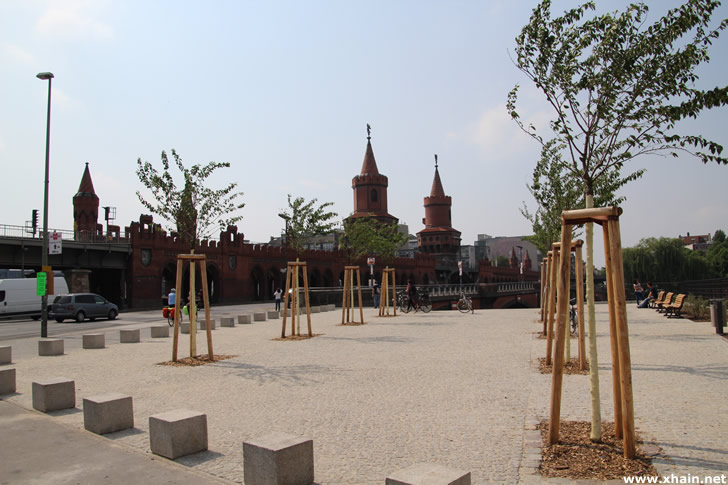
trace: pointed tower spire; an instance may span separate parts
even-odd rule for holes
[[[440,177],[438,167],[438,161],[437,154],[435,154],[435,173],[431,190],[430,197],[445,197],[445,194]]]
[[[87,161],[85,168],[79,188],[76,196],[89,196],[98,198],[98,196],[96,195],[92,180],[90,175],[89,164]]]
[[[368,140],[364,159],[361,171],[361,175],[379,175],[378,169],[371,144],[371,128],[369,124],[367,124],[367,140]]]
[[[78,191],[73,197],[74,219],[74,228],[75,236],[77,240],[96,235],[97,227],[99,202],[99,198],[95,192],[89,169],[89,163],[86,163],[85,169],[82,178]]]

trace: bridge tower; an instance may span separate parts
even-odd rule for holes
[[[419,251],[430,253],[455,256],[460,251],[461,233],[452,227],[451,209],[452,201],[451,197],[445,194],[439,173],[437,161],[437,155],[435,155],[435,172],[430,195],[424,198],[425,216],[422,221],[426,228],[417,233]]]
[[[398,219],[388,213],[387,200],[388,177],[379,173],[371,144],[371,129],[367,124],[367,144],[361,172],[352,179],[352,188],[354,192],[354,210],[348,219],[361,218],[361,217],[372,218],[388,224],[397,223]]]
[[[78,191],[73,197],[74,219],[74,228],[75,238],[79,239],[82,234],[86,237],[95,235],[97,230],[99,202],[99,198],[95,192],[89,169],[89,162],[86,165]]]

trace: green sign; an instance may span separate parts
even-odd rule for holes
[[[37,286],[36,290],[37,296],[42,296],[46,294],[46,289],[47,277],[46,273],[38,273],[36,277],[37,281]]]

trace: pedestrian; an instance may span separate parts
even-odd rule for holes
[[[281,301],[283,292],[281,288],[277,288],[275,292],[274,291],[275,307],[275,311],[280,311]]]
[[[644,298],[643,291],[643,289],[639,281],[640,280],[635,279],[633,285],[634,292],[637,305],[639,306],[640,301]]]
[[[406,293],[408,297],[408,301],[407,312],[409,312],[411,308],[417,311],[416,296],[416,288],[410,279],[408,280],[408,284],[406,289]]]
[[[373,283],[372,290],[373,304],[374,308],[378,308],[380,305],[380,287],[376,279],[375,279]]]

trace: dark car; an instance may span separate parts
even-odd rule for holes
[[[76,293],[56,296],[51,307],[51,317],[55,319],[59,323],[68,318],[73,318],[78,322],[82,322],[87,318],[92,321],[98,318],[107,318],[113,321],[117,316],[119,312],[117,305],[108,301],[103,297],[99,295],[91,293]]]

